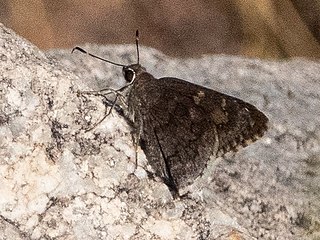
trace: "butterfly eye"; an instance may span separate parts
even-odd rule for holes
[[[133,69],[129,68],[123,68],[123,74],[126,81],[130,83],[134,81],[135,77],[135,73]]]

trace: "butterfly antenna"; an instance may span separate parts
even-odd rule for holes
[[[81,51],[80,52],[88,55],[94,58],[96,58],[105,62],[107,62],[114,65],[119,66],[120,66],[124,67],[125,65],[114,62],[111,61],[100,57],[90,53],[79,47],[74,47],[76,48],[73,48],[71,53],[72,53],[77,50],[77,51]]]
[[[139,54],[139,30],[136,30],[136,44],[137,58],[137,63],[139,64],[140,57]]]

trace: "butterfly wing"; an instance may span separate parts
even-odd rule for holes
[[[150,164],[156,172],[173,191],[177,192],[178,188],[189,184],[201,174],[211,156],[221,155],[231,150],[235,150],[240,146],[245,146],[249,140],[253,141],[260,137],[266,129],[267,119],[261,112],[251,105],[233,97],[175,78],[164,78],[158,79],[152,78],[142,84],[137,83],[133,88],[129,100],[129,106],[134,114],[141,145]]]

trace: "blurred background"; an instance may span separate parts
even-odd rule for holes
[[[130,1],[122,0],[97,0],[93,1],[79,0],[24,0],[0,0],[0,22],[12,29],[42,49],[59,48],[71,48],[82,43],[115,44],[134,43],[136,29],[140,30],[140,44],[156,48],[168,55],[178,57],[195,57],[204,54],[217,54],[221,53],[253,57],[282,59],[296,56],[312,58],[320,58],[320,0],[227,0],[223,1],[213,0],[201,0],[177,1],[167,0],[158,1],[152,0],[134,0]]]

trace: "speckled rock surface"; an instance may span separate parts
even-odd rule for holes
[[[0,239],[316,239],[320,237],[320,185],[320,64],[302,59],[279,62],[266,61],[227,56],[205,56],[199,59],[171,59],[153,49],[141,47],[141,63],[156,77],[170,76],[182,78],[246,100],[261,109],[270,118],[270,129],[264,138],[237,153],[211,161],[201,177],[185,190],[192,192],[184,199],[173,199],[165,184],[158,180],[149,178],[145,169],[151,170],[143,153],[139,151],[138,166],[135,170],[135,155],[129,127],[123,118],[114,112],[93,130],[86,132],[84,126],[97,121],[103,117],[105,109],[101,98],[93,97],[85,104],[77,94],[78,90],[97,90],[109,86],[116,88],[124,84],[121,69],[80,54],[70,54],[70,50],[55,50],[44,53],[5,27],[0,25],[0,212]],[[88,45],[86,49],[112,60],[126,64],[135,62],[135,49],[133,45],[96,46]]]

